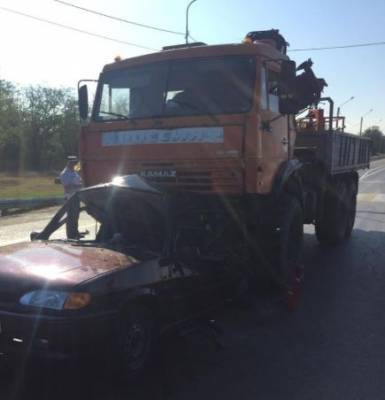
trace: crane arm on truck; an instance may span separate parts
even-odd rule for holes
[[[321,98],[322,93],[325,87],[328,86],[325,80],[316,76],[312,68],[313,63],[311,59],[309,59],[302,63],[295,69],[295,62],[286,60],[282,62],[281,71],[280,94],[281,111],[285,114],[298,114],[304,109],[318,104]],[[296,71],[304,71],[297,76]]]
[[[323,90],[327,85],[326,81],[322,78],[317,78],[312,68],[313,63],[310,58],[297,67],[297,71],[304,70],[300,75],[296,76],[296,88],[298,105],[302,108],[313,105],[313,104],[317,104],[321,97]]]

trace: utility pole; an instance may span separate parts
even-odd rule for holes
[[[364,117],[373,111],[373,109],[370,109],[370,110],[361,116],[360,123],[360,128],[359,135],[362,136],[363,122]]]
[[[338,106],[337,111],[337,116],[336,125],[337,131],[339,126],[340,109],[343,106],[355,98],[356,97],[352,96],[344,102]],[[342,126],[342,131],[344,131],[345,126]]]
[[[198,0],[191,0],[186,9],[186,23],[185,36],[185,40],[186,44],[188,44],[189,34],[189,11],[192,4]]]

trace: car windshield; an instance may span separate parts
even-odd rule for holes
[[[234,57],[215,57],[164,62],[121,69],[105,72],[101,78],[99,101],[96,108],[95,116],[96,120],[109,120],[184,115],[242,113],[246,112],[251,108],[255,71],[255,58],[247,56],[238,56]]]
[[[153,198],[147,202],[146,195],[134,193],[124,188],[110,187],[105,187],[78,193],[70,198],[53,218],[41,234],[41,238],[52,240],[62,240],[76,242],[81,245],[95,245],[100,244],[122,249],[130,249],[130,252],[141,251],[161,252],[163,246],[164,230],[164,222],[162,213],[160,208],[154,205]]]

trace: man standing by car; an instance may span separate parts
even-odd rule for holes
[[[82,180],[79,174],[75,171],[75,167],[78,162],[77,156],[67,156],[67,165],[63,170],[60,175],[60,181],[63,186],[66,200],[74,193],[82,187]]]
[[[76,156],[67,156],[67,165],[63,170],[60,175],[60,180],[64,188],[65,196],[66,201],[70,199],[73,194],[79,190],[82,186],[82,180],[80,176],[75,169],[78,160]],[[67,239],[78,239],[79,237],[78,227],[79,209],[79,202],[75,198],[68,202],[67,218],[68,222],[66,226]]]

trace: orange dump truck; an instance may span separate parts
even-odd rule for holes
[[[80,152],[83,176],[87,185],[105,182],[119,175],[138,174],[151,183],[184,192],[194,192],[207,199],[219,200],[239,223],[244,241],[260,259],[260,263],[281,286],[288,287],[299,264],[304,224],[314,224],[319,242],[337,244],[350,236],[354,223],[358,185],[357,169],[369,167],[369,143],[366,139],[344,132],[344,120],[333,116],[333,101],[321,95],[326,82],[313,74],[311,59],[298,66],[286,55],[287,43],[277,30],[249,32],[243,43],[210,46],[200,43],[166,47],[160,52],[114,62],[105,66],[99,78],[95,100],[89,115],[87,84],[79,84],[79,106],[83,125],[80,138]],[[330,103],[327,117],[318,105],[321,101]]]

